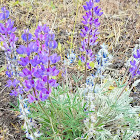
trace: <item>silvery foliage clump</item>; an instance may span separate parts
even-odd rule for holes
[[[100,140],[106,140],[110,139],[117,140],[126,139],[131,140],[134,136],[139,135],[140,117],[139,119],[140,107],[138,106],[132,107],[130,103],[131,103],[133,99],[129,97],[131,90],[128,88],[124,91],[121,97],[117,100],[118,97],[121,91],[123,90],[124,86],[118,84],[113,90],[109,90],[108,91],[110,84],[111,86],[115,79],[108,77],[108,81],[107,82],[103,84],[103,88],[97,93],[88,94],[90,101],[92,100],[91,105],[90,103],[89,108],[94,107],[94,109],[92,113],[87,115],[91,116],[84,120],[84,123],[86,128],[84,132],[88,134],[86,138],[90,140],[92,138]]]
[[[123,86],[123,81],[116,82],[116,86],[111,89],[109,87],[113,84],[116,79],[114,79],[109,76],[102,76],[102,72],[106,70],[106,69],[110,64],[111,59],[112,61],[112,56],[108,53],[107,48],[108,47],[103,47],[106,45],[103,45],[102,49],[99,52],[97,56],[98,57],[97,62],[102,62],[98,63],[97,71],[95,75],[89,76],[87,78],[86,84],[86,88],[80,88],[80,92],[83,93],[84,97],[84,103],[86,103],[85,110],[86,111],[91,111],[91,113],[87,113],[88,117],[84,119],[85,128],[84,132],[87,134],[86,139],[93,139],[104,140],[111,139],[116,140],[127,139],[131,139],[139,134],[140,119],[138,114],[140,113],[140,107],[138,106],[132,107],[130,103],[132,102],[133,98],[129,97],[131,90],[138,84],[139,80],[135,81],[130,88],[128,86],[121,96],[120,97],[120,93],[124,90],[124,88],[127,83],[127,81]],[[95,76],[97,75],[102,79],[104,79],[103,85],[95,83],[95,79],[99,77]],[[104,57],[106,56],[110,56],[108,58]],[[100,61],[101,58],[104,61]],[[133,53],[136,54],[136,52]],[[137,47],[136,50],[138,49]],[[101,63],[103,64],[102,66]]]

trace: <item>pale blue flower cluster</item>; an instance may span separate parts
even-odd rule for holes
[[[105,71],[105,68],[111,64],[112,63],[110,63],[112,59],[112,55],[109,54],[107,47],[104,43],[103,45],[102,43],[101,48],[96,56],[97,65],[95,66],[97,69],[97,71],[95,75],[98,76],[100,76],[98,75]]]
[[[95,83],[95,78],[99,77],[102,78],[103,78],[102,73],[103,72],[105,71],[106,67],[110,65],[111,64],[110,62],[112,59],[112,55],[109,54],[107,47],[104,43],[103,45],[102,43],[101,48],[96,56],[97,65],[96,63],[95,67],[97,68],[96,74],[95,72],[95,75],[91,74],[93,75],[87,77],[86,82],[86,84],[85,93],[89,92],[93,93],[92,92],[96,93],[100,91],[100,86],[98,84],[94,85]]]
[[[76,60],[76,55],[73,51],[69,54],[67,54],[67,57],[70,65],[71,64]]]
[[[73,50],[71,51],[69,50],[70,53],[67,53],[67,59],[64,60],[64,64],[69,66],[70,65],[76,61],[76,55]]]

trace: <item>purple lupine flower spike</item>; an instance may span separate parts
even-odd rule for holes
[[[59,70],[56,69],[56,66],[51,66],[51,65],[56,63],[62,58],[56,54],[51,54],[51,50],[56,48],[57,46],[57,44],[55,40],[55,35],[51,33],[50,32],[49,28],[45,25],[43,26],[38,26],[36,30],[35,31],[35,37],[32,37],[29,32],[29,30],[26,30],[24,34],[22,35],[22,39],[25,41],[27,46],[25,46],[21,45],[17,50],[18,53],[20,54],[24,54],[25,56],[20,59],[19,64],[23,66],[24,67],[21,73],[20,74],[21,77],[25,78],[24,83],[23,81],[24,89],[27,92],[32,90],[30,89],[33,89],[33,93],[29,95],[28,96],[29,102],[31,103],[38,100],[45,101],[48,97],[51,92],[51,90],[48,91],[47,85],[49,84],[51,88],[52,87],[56,87],[59,85],[58,84],[55,79],[51,79],[51,76],[56,76],[59,74]],[[30,56],[34,53],[33,57]],[[50,66],[48,67],[47,65],[49,64]],[[27,41],[31,41],[32,42],[27,42]],[[30,40],[32,39],[33,41]],[[49,79],[48,77],[49,75]],[[28,77],[28,81],[27,79]]]
[[[99,0],[89,0],[89,1],[85,3],[87,4],[83,6],[86,11],[86,15],[84,16],[83,17],[84,20],[81,22],[84,24],[84,28],[82,29],[80,34],[83,39],[82,44],[81,42],[82,48],[81,46],[80,51],[84,54],[86,54],[79,57],[81,61],[86,63],[87,67],[87,68],[91,68],[90,66],[90,62],[95,60],[93,59],[95,59],[93,54],[92,51],[94,46],[97,45],[98,41],[97,43],[98,36],[97,38],[98,33],[99,35],[98,28],[100,26],[100,22],[99,21],[98,16],[100,16],[104,13],[99,11],[102,10],[96,6],[95,8],[95,3],[97,3],[101,1]],[[90,50],[91,51],[89,55],[88,50]],[[90,60],[89,61],[89,62],[86,61]]]
[[[133,55],[135,59],[136,60],[130,61],[131,67],[129,70],[132,76],[132,78],[135,76],[140,75],[140,49],[137,49],[137,50],[136,54]]]

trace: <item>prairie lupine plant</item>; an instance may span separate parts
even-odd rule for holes
[[[105,70],[109,65],[112,57],[109,53],[106,46],[103,43],[100,50],[96,55],[93,47],[98,44],[97,43],[98,28],[100,25],[98,17],[103,14],[96,4],[101,0],[90,0],[82,7],[87,11],[83,21],[84,27],[82,30],[81,37],[83,37],[82,46],[80,49],[82,53],[80,59],[85,65],[85,76],[84,78],[86,87],[82,88],[77,87],[81,78],[74,77],[74,81],[76,85],[76,90],[71,91],[69,87],[63,85],[58,87],[57,78],[59,71],[57,68],[57,62],[62,58],[55,53],[54,53],[58,43],[55,40],[55,36],[52,31],[45,25],[38,25],[34,33],[34,35],[30,33],[29,29],[25,29],[21,37],[23,44],[18,46],[15,45],[18,40],[15,34],[16,29],[14,26],[14,22],[9,19],[9,12],[4,6],[1,10],[0,17],[2,21],[0,24],[0,40],[2,48],[5,52],[7,63],[7,69],[6,73],[9,78],[6,85],[12,89],[10,95],[18,97],[19,102],[20,118],[25,121],[23,126],[27,138],[31,140],[41,139],[42,140],[50,139],[57,140],[64,140],[68,139],[73,140],[84,139],[88,140],[93,139],[106,140],[110,139],[117,140],[134,138],[137,134],[138,130],[139,116],[139,107],[132,107],[131,104],[132,100],[129,96],[131,92],[128,86],[134,78],[140,74],[140,49],[137,49],[136,54],[133,55],[134,60],[130,62],[131,66],[129,70],[131,76],[130,80],[126,82],[117,80],[108,75],[103,76],[103,71],[105,74]],[[87,69],[91,68],[90,63],[94,61],[96,56],[97,63],[95,75],[87,76]],[[76,55],[73,53],[68,56],[69,63],[65,65],[69,65],[75,61]],[[66,76],[67,84],[69,80]],[[110,91],[109,86],[113,87]],[[116,84],[112,85],[115,80]]]
[[[1,9],[3,13],[0,13],[0,18],[3,22],[4,23],[0,23],[0,39],[2,46],[2,48],[5,52],[8,64],[6,74],[8,75],[9,79],[7,82],[7,86],[12,88],[12,92],[9,94],[16,97],[19,93],[20,94],[25,97],[24,98],[28,97],[28,102],[30,103],[37,102],[41,107],[44,110],[39,102],[48,99],[52,87],[56,87],[59,85],[58,84],[55,79],[51,78],[56,76],[59,74],[59,70],[57,70],[55,64],[62,58],[55,53],[53,55],[52,50],[53,50],[58,47],[57,46],[57,42],[55,40],[55,36],[50,29],[46,25],[40,26],[39,25],[35,31],[34,36],[30,33],[28,29],[24,31],[24,32],[21,37],[23,41],[24,44],[19,46],[16,50],[16,46],[15,42],[19,39],[15,36],[14,32],[17,30],[12,26],[14,26],[14,22],[9,19],[9,11],[4,7]],[[18,60],[16,56],[17,52],[19,57],[20,55],[20,60]],[[16,67],[16,69],[13,69],[13,64]],[[21,72],[17,72],[19,69]],[[15,76],[15,72],[16,74],[18,76]],[[15,64],[13,61],[14,58]],[[17,66],[19,65],[20,67]]]
[[[11,95],[17,96],[20,93],[26,92],[28,97],[28,101],[31,103],[38,100],[43,101],[45,101],[48,97],[51,92],[51,87],[56,87],[59,85],[55,82],[57,81],[51,77],[53,76],[57,76],[59,72],[54,65],[60,60],[60,56],[57,56],[57,54],[51,54],[52,50],[56,48],[57,47],[57,43],[55,40],[55,36],[46,25],[42,26],[38,26],[34,34],[35,34],[34,38],[33,36],[29,31],[28,29],[24,31],[24,32],[21,37],[24,41],[24,45],[20,45],[16,52],[21,56],[19,61],[18,62],[22,67],[22,69],[19,75],[23,80],[21,84],[19,79],[14,79],[11,69],[9,69],[6,73],[11,79],[7,81],[7,85],[8,87],[12,86],[13,88]],[[13,29],[13,25],[14,23],[9,19],[7,22],[5,21],[5,25],[1,23],[1,41],[4,41],[3,46],[5,51],[10,52],[10,55],[12,55],[12,50],[16,48],[15,41],[18,41],[17,40],[16,36],[12,33],[17,29]],[[6,18],[2,18],[2,20],[6,20],[8,17],[7,15]],[[21,85],[23,86],[19,86],[19,83]]]
[[[95,57],[93,51],[93,47],[97,45],[98,41],[97,43],[98,36],[97,38],[98,33],[99,35],[98,28],[100,26],[100,22],[99,21],[98,16],[100,16],[104,13],[100,11],[102,9],[97,7],[99,6],[95,6],[96,3],[100,2],[100,0],[88,0],[90,1],[85,3],[87,4],[83,6],[86,11],[87,11],[85,16],[83,16],[84,20],[84,21],[81,22],[84,24],[84,28],[82,29],[80,34],[83,39],[82,43],[81,41],[82,48],[81,46],[80,50],[83,54],[83,55],[79,57],[81,61],[85,63],[85,83],[86,81],[87,68],[89,69],[91,68],[90,63],[92,61],[94,61]]]

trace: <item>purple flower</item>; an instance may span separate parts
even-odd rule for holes
[[[25,54],[26,52],[26,47],[22,45],[20,45],[20,47],[16,50],[18,54]]]
[[[32,34],[30,34],[28,29],[26,30],[25,30],[21,37],[25,42],[30,41],[32,38]]]
[[[44,73],[41,69],[37,68],[36,68],[33,73],[33,75],[37,78],[43,78],[41,77],[45,74]]]
[[[34,88],[34,81],[32,80],[25,80],[23,83],[26,88],[25,87],[25,91],[29,91],[33,86]]]
[[[7,8],[3,7],[1,9],[3,13],[0,13],[0,20],[4,20],[8,18],[9,16],[9,11],[5,9]]]
[[[49,95],[49,91],[48,91],[45,89],[44,88],[41,92],[40,90],[39,97],[41,100],[42,101],[46,101],[44,100],[48,99]]]
[[[85,46],[82,46],[82,48],[80,48],[80,51],[83,51],[81,52],[85,51]]]
[[[49,28],[46,25],[42,26],[38,26],[35,32],[35,37],[32,37],[32,35],[27,28],[24,32],[21,37],[26,43],[26,47],[22,45],[21,44],[17,50],[15,51],[19,54],[25,54],[25,57],[20,57],[20,60],[17,62],[24,67],[23,68],[22,70],[19,74],[23,79],[23,86],[16,85],[20,82],[16,80],[12,81],[12,80],[7,81],[7,86],[11,86],[16,87],[17,91],[14,90],[9,94],[17,96],[18,93],[22,94],[24,92],[22,91],[30,92],[30,93],[35,91],[36,93],[28,95],[28,99],[29,103],[31,103],[39,99],[44,102],[48,97],[51,92],[48,85],[50,85],[50,87],[57,87],[58,85],[54,79],[51,79],[52,76],[56,76],[59,74],[59,70],[57,70],[55,66],[51,66],[57,62],[62,58],[56,54],[52,54],[51,50],[57,48],[57,43],[55,40],[55,36],[54,34],[50,32]],[[0,33],[2,34],[0,38],[0,41],[4,42],[3,45],[8,54],[12,55],[10,54],[13,52],[11,48],[16,48],[16,47],[15,43],[18,39],[13,32],[14,32],[16,28],[13,28],[14,24],[15,23],[10,20],[6,20],[4,25],[0,23]],[[7,69],[9,70],[7,73],[12,79],[13,73],[10,68]]]
[[[88,17],[87,16],[83,16],[84,20],[84,21],[81,22],[85,25],[88,24]]]
[[[93,7],[93,2],[90,0],[90,1],[85,3],[87,4],[83,6],[86,11],[89,10],[91,10]]]
[[[44,55],[40,55],[40,60],[43,64],[47,64],[49,60],[49,57],[47,55],[43,54]]]
[[[80,57],[78,58],[83,62],[85,62],[85,58],[83,55]]]
[[[26,68],[25,67],[19,75],[22,77],[26,77],[31,78],[31,71],[28,69]]]
[[[39,48],[36,43],[32,42],[31,41],[28,45],[28,47],[30,51],[30,53],[33,52],[37,53]]]
[[[9,42],[10,42],[10,46],[14,47],[15,43],[18,39],[13,32],[12,34],[11,32]]]
[[[137,49],[137,55],[134,54],[134,56],[133,54],[134,58],[138,59],[139,58],[140,60],[140,49]]]
[[[12,73],[8,71],[6,71],[6,75],[10,78],[12,77]]]
[[[34,35],[35,33],[35,40],[39,39],[37,38],[44,39],[45,41],[46,36],[45,38],[46,34],[48,34],[50,30],[49,27],[45,26],[47,25],[45,23],[44,26],[40,26],[38,25],[36,30],[35,31]],[[44,35],[40,33],[43,32],[44,32]]]
[[[97,3],[101,1],[99,0],[88,0],[90,1],[85,3],[87,4],[83,6],[86,11],[87,11],[85,16],[83,16],[84,21],[81,22],[85,25],[83,29],[82,29],[80,34],[83,39],[83,41],[81,43],[82,48],[80,48],[80,50],[83,54],[79,59],[83,62],[85,62],[85,67],[86,65],[89,70],[91,68],[90,63],[87,61],[94,61],[95,57],[92,51],[92,47],[93,47],[98,44],[97,39],[98,39],[97,35],[99,34],[98,29],[98,28],[100,25],[99,18],[98,20],[97,16],[100,16],[104,13],[99,11],[101,11],[101,8],[98,8],[98,6],[95,7],[95,3]]]
[[[50,42],[49,43],[49,48],[53,48],[53,49],[57,48],[57,44],[58,45],[56,41],[55,40]]]
[[[140,49],[137,49],[137,54],[135,54],[133,55],[135,59],[138,59],[138,63],[137,64],[136,60],[132,61],[130,61],[131,67],[129,70],[132,76],[133,77],[137,75],[137,74],[140,75],[140,69],[139,71],[140,63]]]
[[[93,46],[94,46],[98,43],[95,41],[99,38],[97,37],[93,37],[91,38],[90,39],[89,44]]]
[[[15,32],[16,28],[17,27],[13,27],[14,25],[14,20],[13,22],[10,18],[6,23],[7,33],[10,34],[14,32]]]
[[[15,89],[11,91],[10,95],[13,96],[17,96],[18,94],[18,93]]]
[[[31,103],[35,101],[36,100],[34,96],[30,94],[28,94],[28,102]]]
[[[14,86],[12,87],[16,87],[19,82],[17,79],[12,80],[14,81],[10,80],[8,80],[7,83],[8,88],[9,87]]]
[[[30,64],[34,67],[36,67],[40,62],[40,60],[37,55],[31,60],[30,59]]]
[[[85,26],[84,29],[80,30],[83,32],[79,34],[82,36],[80,37],[84,37],[88,34],[87,33],[89,30],[88,26]]]
[[[98,18],[96,18],[95,20],[94,18],[94,23],[96,28],[100,26],[100,23]]]
[[[44,65],[40,65],[41,69],[39,69],[43,72],[47,70],[46,69]]]
[[[23,94],[23,87],[19,86],[18,87],[18,93]]]
[[[58,57],[56,53],[54,54],[51,56],[50,55],[51,64],[54,64],[58,62],[61,58],[59,55]]]
[[[14,79],[13,83],[13,87],[14,87],[18,86],[16,85],[20,83],[17,79]]]
[[[99,11],[102,9],[100,7],[99,9],[97,5],[95,8],[94,6],[94,11],[97,16],[100,16],[104,13]]]
[[[56,83],[56,80],[55,79],[51,79],[49,80],[48,81],[49,85],[53,87],[56,87],[60,84]]]
[[[32,51],[28,46],[26,49],[26,52],[27,56],[31,56],[30,55]]]
[[[137,74],[140,75],[140,69],[139,71],[140,61],[137,66],[135,59],[134,61],[130,61],[131,67],[129,70],[132,76],[133,77],[137,75]]]
[[[12,86],[13,82],[10,80],[7,81],[7,85],[8,87]]]
[[[47,76],[44,76],[43,79],[44,82],[47,82],[48,81]]]
[[[22,61],[18,61],[19,64],[23,66],[26,66],[29,62],[29,57],[24,57],[26,58],[21,57],[20,60]]]
[[[96,3],[100,2],[100,0],[95,0]]]
[[[91,67],[89,63],[87,63],[87,68],[90,69],[91,69]]]
[[[1,34],[5,34],[6,33],[6,29],[2,23],[0,23],[0,32]]]
[[[36,88],[37,90],[41,90],[45,87],[44,83],[45,84],[43,81],[37,80],[36,84]]]
[[[46,74],[49,75],[51,74],[52,70],[52,68],[50,67],[46,69]]]
[[[55,39],[55,35],[53,34],[48,34],[48,36],[46,38],[45,44],[47,48],[53,49],[57,48],[57,44],[58,45],[56,41],[53,39]]]
[[[56,66],[55,66],[51,68],[51,75],[53,76],[57,76],[59,74],[59,70],[56,69]]]

